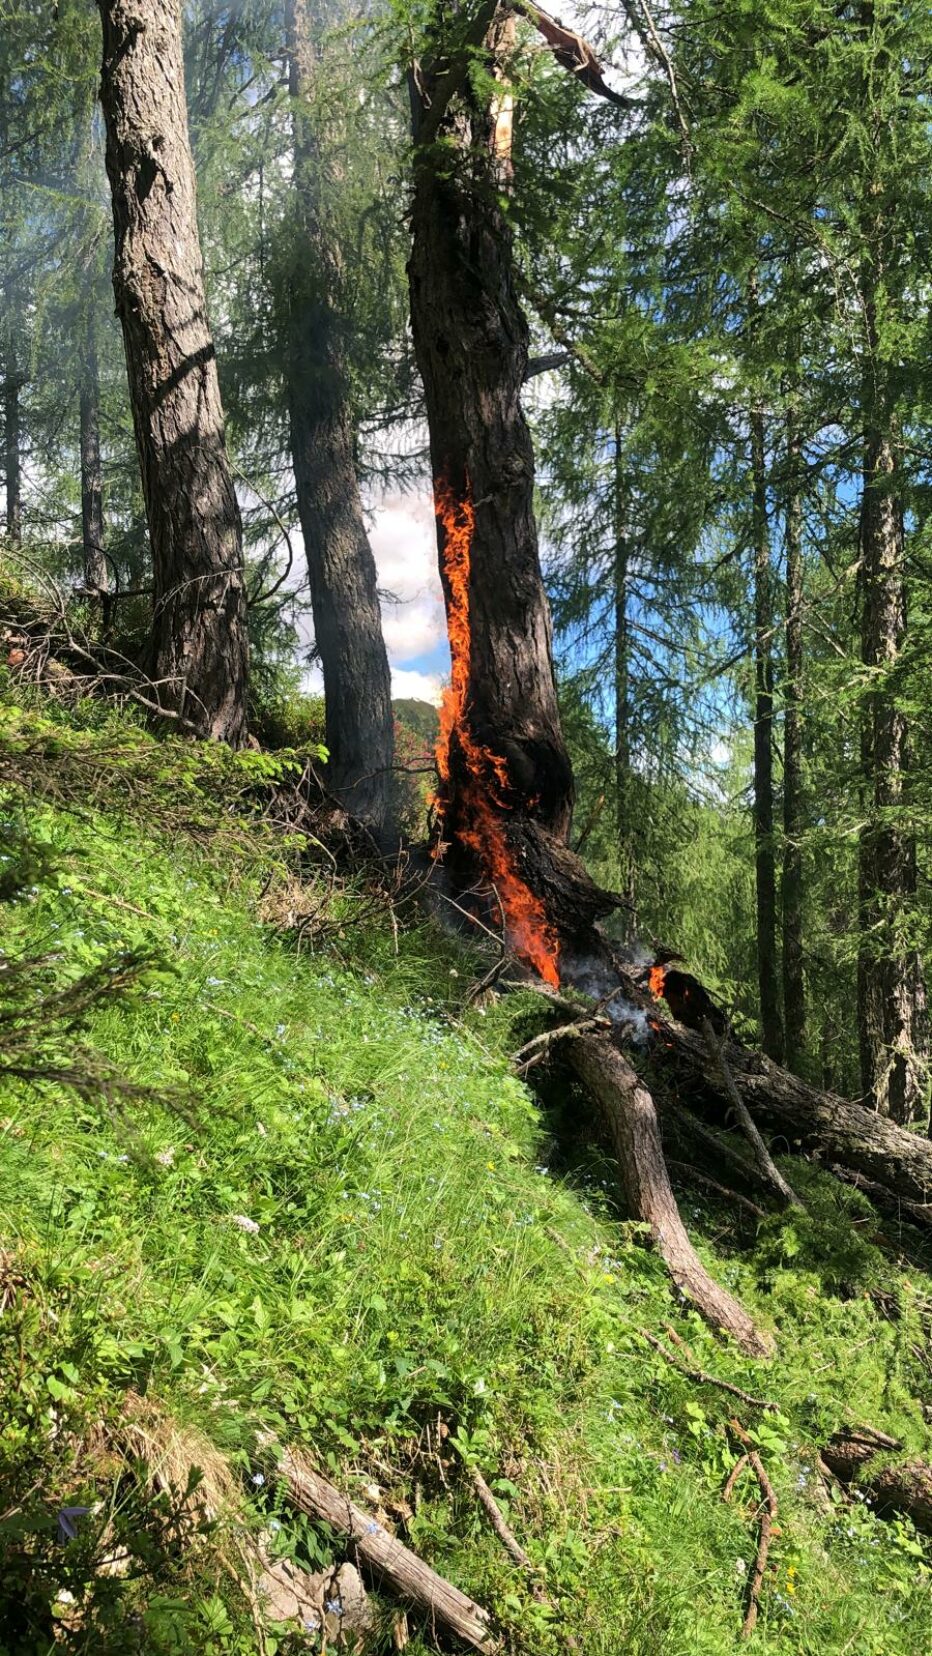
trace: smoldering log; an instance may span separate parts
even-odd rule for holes
[[[773,1340],[759,1329],[742,1306],[708,1274],[695,1253],[678,1210],[663,1155],[656,1111],[651,1096],[616,1045],[595,1034],[583,1034],[565,1044],[565,1055],[596,1104],[606,1134],[616,1154],[620,1183],[629,1215],[645,1222],[674,1282],[712,1326],[729,1334],[746,1354],[765,1357],[773,1351]]]

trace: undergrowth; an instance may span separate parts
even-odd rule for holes
[[[267,1433],[309,1451],[343,1488],[399,1526],[409,1544],[490,1608],[509,1648],[542,1656],[574,1648],[588,1656],[724,1656],[741,1648],[742,1598],[755,1547],[756,1486],[745,1482],[727,1506],[720,1491],[735,1455],[727,1430],[734,1408],[755,1439],[781,1503],[755,1652],[914,1656],[930,1646],[929,1557],[908,1523],[882,1523],[861,1500],[828,1495],[816,1471],[816,1447],[844,1421],[872,1422],[926,1455],[931,1279],[885,1242],[865,1201],[812,1169],[793,1165],[811,1216],[747,1233],[729,1210],[685,1194],[682,1211],[705,1261],[777,1335],[778,1357],[755,1364],[724,1347],[674,1293],[639,1231],[613,1212],[610,1175],[597,1156],[564,1164],[535,1096],[511,1074],[507,1057],[540,1022],[530,995],[464,1008],[471,963],[457,944],[414,920],[398,928],[343,889],[326,951],[303,950],[262,919],[273,883],[317,878],[307,842],[274,835],[252,796],[287,756],[229,755],[148,737],[129,717],[1,709],[3,973],[42,961],[42,994],[60,997],[131,960],[127,992],[85,997],[70,1036],[67,1018],[35,1039],[66,1043],[86,1080],[4,1074],[4,1024],[0,1020],[0,1538],[0,1649],[8,1656],[50,1651],[251,1654],[309,1648],[309,1634],[260,1626],[243,1575],[244,1536],[314,1567],[340,1555],[338,1539],[290,1513],[259,1446]],[[643,1339],[672,1324],[702,1367],[778,1404],[767,1414],[684,1378]],[[480,1469],[547,1587],[543,1605],[493,1535],[466,1473]],[[191,1444],[189,1472],[158,1480],[134,1430],[144,1408]],[[412,1620],[412,1653],[434,1650],[429,1628]],[[223,1498],[201,1498],[211,1468]]]

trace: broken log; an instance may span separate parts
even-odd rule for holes
[[[902,1448],[900,1441],[870,1427],[846,1427],[835,1433],[821,1452],[821,1460],[830,1472],[845,1486],[855,1485],[865,1493],[880,1516],[907,1515],[922,1533],[932,1534],[932,1466],[917,1458],[895,1464],[885,1464],[872,1472],[871,1463],[879,1456],[886,1456]]]
[[[696,1255],[679,1214],[663,1155],[657,1115],[651,1095],[617,1047],[605,1039],[588,1033],[566,1043],[565,1056],[595,1102],[606,1134],[615,1150],[621,1187],[629,1217],[647,1223],[654,1243],[674,1282],[716,1330],[724,1330],[748,1355],[765,1356],[773,1353],[773,1340],[757,1328],[743,1306],[710,1276]]]
[[[351,1541],[359,1562],[378,1579],[385,1579],[398,1596],[427,1613],[434,1622],[476,1650],[490,1652],[498,1648],[487,1611],[431,1568],[294,1451],[278,1447],[275,1470],[286,1486],[290,1503],[315,1520],[326,1522]]]

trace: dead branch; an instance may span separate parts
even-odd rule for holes
[[[595,1102],[604,1131],[615,1149],[621,1188],[629,1216],[645,1222],[676,1286],[693,1302],[712,1327],[730,1334],[745,1353],[756,1356],[770,1355],[774,1341],[758,1329],[744,1308],[708,1274],[695,1253],[676,1205],[663,1156],[656,1112],[651,1096],[617,1047],[596,1034],[585,1034],[567,1043],[567,1058]]]
[[[731,1204],[739,1206],[760,1222],[767,1217],[765,1210],[744,1195],[725,1186],[711,1177],[695,1169],[691,1164],[672,1159],[667,1156],[666,1161],[668,1168],[672,1174],[709,1191]]]
[[[540,1582],[538,1570],[507,1524],[492,1492],[478,1468],[470,1467],[469,1476],[477,1495],[489,1518],[493,1529],[511,1558],[530,1578],[531,1591],[539,1603],[550,1603]]]
[[[777,1498],[759,1455],[751,1445],[751,1439],[738,1421],[733,1419],[730,1423],[731,1430],[745,1450],[723,1489],[723,1499],[729,1499],[741,1470],[749,1465],[756,1475],[761,1492],[762,1501],[758,1509],[759,1529],[758,1545],[753,1568],[748,1585],[745,1616],[742,1627],[742,1637],[749,1637],[756,1625],[759,1613],[760,1597],[774,1527],[778,1517],[778,1505]]]
[[[530,0],[510,0],[514,7],[533,24],[551,48],[554,58],[591,92],[624,109],[637,108],[636,102],[616,92],[605,83],[602,65],[593,48],[584,37],[550,16]]]
[[[759,1130],[739,1092],[725,1054],[725,1038],[718,1040],[708,1016],[702,1019],[701,1032],[711,1060],[718,1067],[726,1093],[733,1107],[741,1129],[749,1144],[762,1179],[774,1192],[784,1205],[804,1211],[802,1204],[777,1168]]]
[[[360,1563],[403,1598],[427,1613],[431,1619],[474,1649],[487,1653],[498,1648],[488,1612],[436,1572],[345,1495],[307,1461],[292,1450],[271,1443],[267,1446],[274,1452],[277,1475],[282,1479],[292,1504],[315,1520],[327,1523],[350,1541]]]
[[[778,1411],[778,1405],[772,1401],[752,1396],[733,1383],[708,1374],[696,1367],[690,1366],[682,1362],[664,1346],[662,1342],[648,1331],[642,1328],[637,1331],[675,1370],[694,1383],[711,1386],[726,1392],[742,1401],[749,1406],[766,1411]]]

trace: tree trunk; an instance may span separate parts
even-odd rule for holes
[[[803,820],[803,587],[802,524],[799,470],[801,446],[795,415],[791,409],[787,422],[788,495],[786,505],[786,603],[785,626],[786,670],[784,705],[784,778],[783,823],[784,831],[782,885],[783,994],[785,1026],[785,1061],[791,1072],[800,1073],[805,1053],[805,995],[802,928],[803,894],[802,848]]]
[[[468,710],[469,744],[488,755],[481,785],[496,811],[531,820],[562,842],[568,838],[574,795],[572,772],[561,730],[553,669],[550,617],[540,569],[533,505],[534,464],[531,439],[519,398],[528,360],[528,329],[516,292],[510,231],[497,200],[494,151],[496,114],[468,76],[470,56],[411,76],[415,147],[411,253],[408,268],[413,338],[424,389],[438,518],[438,544],[449,623],[458,613],[450,566],[457,549],[457,513],[469,516],[462,591],[469,635],[460,706]],[[453,733],[444,788],[444,835],[454,843],[468,844],[474,835],[475,785],[461,729]]]
[[[624,476],[620,426],[616,423],[614,434],[613,472],[613,537],[614,549],[613,570],[616,824],[621,895],[626,905],[626,932],[629,937],[637,934],[635,894],[636,869],[632,829],[629,678],[628,576],[630,556],[630,543],[626,511],[627,495]]]
[[[20,396],[23,383],[18,373],[12,344],[8,344],[3,391],[6,504],[6,532],[10,545],[20,547],[22,536],[22,489]]]
[[[922,970],[905,934],[916,883],[915,842],[902,820],[907,766],[907,725],[892,682],[906,634],[903,515],[896,456],[890,437],[874,430],[866,441],[861,519],[861,658],[868,677],[862,712],[862,763],[867,812],[859,843],[860,942],[858,969],[860,1050],[863,1094],[876,1110],[902,1124],[908,1123],[922,1105],[925,1075],[918,1025]]]
[[[104,529],[99,412],[99,379],[94,318],[92,310],[86,318],[84,350],[79,389],[81,497],[84,580],[85,591],[107,605],[110,585],[108,565],[104,549]]]
[[[248,655],[241,521],[227,455],[214,347],[207,316],[185,95],[179,0],[99,0],[103,29],[102,103],[107,133],[106,155],[115,226],[114,292],[122,328],[154,571],[153,666],[165,702],[203,736],[238,743],[246,736]]]
[[[754,765],[753,771],[756,890],[756,930],[762,1047],[777,1063],[782,1060],[783,1040],[780,1015],[777,958],[777,908],[773,789],[773,679],[772,646],[773,612],[766,486],[764,416],[759,408],[750,415],[752,478],[752,510],[754,554],[754,646],[755,684]]]
[[[662,1149],[657,1116],[652,1098],[622,1054],[607,1039],[594,1035],[583,1035],[564,1044],[564,1054],[597,1104],[606,1134],[616,1154],[619,1178],[629,1216],[645,1222],[674,1282],[713,1326],[730,1334],[745,1353],[762,1357],[773,1351],[773,1340],[760,1332],[741,1305],[711,1277],[697,1258],[682,1222],[670,1184]]]
[[[316,642],[324,677],[329,789],[350,811],[379,834],[389,817],[394,743],[390,671],[382,633],[375,563],[367,535],[354,457],[354,428],[336,298],[341,284],[341,256],[326,226],[320,194],[322,160],[308,103],[318,70],[312,0],[290,0],[287,17],[290,85],[294,139],[294,197],[299,236],[289,298],[287,385],[291,442],[299,514],[306,551]]]

